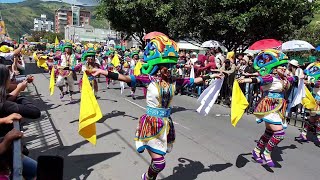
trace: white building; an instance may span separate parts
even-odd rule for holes
[[[111,39],[120,39],[119,35],[116,31],[104,29],[100,29],[94,28],[93,27],[89,25],[77,26],[72,26],[68,25],[66,26],[65,27],[65,39],[67,40],[71,40],[74,42],[83,42],[81,41],[88,42],[106,42]]]
[[[41,14],[41,17],[39,18],[35,18],[34,21],[34,29],[32,30],[36,31],[40,31],[53,32],[53,28],[54,26],[53,21],[51,21],[47,20],[47,18],[45,14]]]

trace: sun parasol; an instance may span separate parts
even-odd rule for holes
[[[296,51],[306,51],[311,50],[316,48],[314,47],[309,43],[305,41],[299,40],[291,40],[293,41],[289,41],[282,44],[281,49],[283,52]]]
[[[151,32],[145,35],[143,38],[145,40],[151,39],[156,36],[162,35],[163,36],[168,36],[160,32],[154,31],[155,32]]]
[[[264,40],[260,40],[256,42],[249,47],[249,50],[258,50],[271,49],[280,47],[282,43],[279,41],[275,39],[262,39]]]

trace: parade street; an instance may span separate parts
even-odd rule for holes
[[[78,134],[78,125],[80,93],[79,92],[73,97],[78,101],[74,104],[69,104],[68,95],[63,100],[59,100],[59,91],[56,87],[53,97],[49,95],[49,73],[43,73],[32,64],[28,63],[29,69],[34,75],[35,79],[34,83],[29,85],[26,93],[32,98],[34,102],[42,111],[42,119],[34,120],[26,120],[23,124],[25,136],[24,141],[27,142],[31,157],[36,158],[40,155],[58,155],[64,157],[65,164],[64,171],[64,179],[113,180],[129,179],[135,180],[140,179],[141,175],[149,166],[150,158],[146,152],[140,155],[135,151],[134,136],[135,130],[140,116],[145,113],[146,104],[143,95],[142,89],[137,88],[137,99],[133,100],[129,95],[131,90],[127,87],[121,96],[118,81],[107,90],[104,76],[100,78],[98,100],[104,117],[97,124],[97,145],[93,146]],[[273,158],[277,163],[277,168],[269,168],[254,162],[251,158],[251,151],[255,147],[257,138],[264,130],[264,126],[256,124],[254,116],[245,114],[236,127],[232,126],[230,122],[230,109],[219,105],[214,105],[209,115],[204,117],[195,112],[199,105],[193,97],[176,95],[173,103],[172,116],[176,131],[176,141],[172,152],[166,155],[167,162],[165,169],[157,178],[168,180],[180,180],[241,179],[247,180],[252,179],[303,179],[316,180],[319,176],[319,147],[311,142],[302,144],[294,140],[299,134],[299,129],[290,125],[286,131],[286,138],[273,152]]]

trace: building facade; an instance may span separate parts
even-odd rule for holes
[[[35,18],[34,21],[34,26],[33,30],[36,31],[40,31],[53,32],[53,29],[54,25],[53,21],[48,20],[45,14],[41,14],[41,17],[39,18]]]
[[[90,21],[90,17],[91,15],[90,11],[88,11],[84,10],[77,6],[73,6],[70,8],[63,7],[56,10],[55,15],[55,32],[58,33],[64,33],[65,31],[65,26],[69,25],[70,26],[82,26],[89,25]]]
[[[118,33],[116,31],[103,29],[93,28],[93,27],[89,25],[80,26],[66,25],[65,28],[64,33],[65,31],[65,39],[67,40],[71,40],[76,43],[77,42],[106,42],[110,39],[117,39],[117,37]]]

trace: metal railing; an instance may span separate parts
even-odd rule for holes
[[[21,145],[21,139],[15,139],[13,143],[13,170],[12,174],[13,180],[21,180],[23,179],[22,172],[23,169],[22,164]],[[20,131],[20,122],[18,121],[13,121],[14,129]]]

